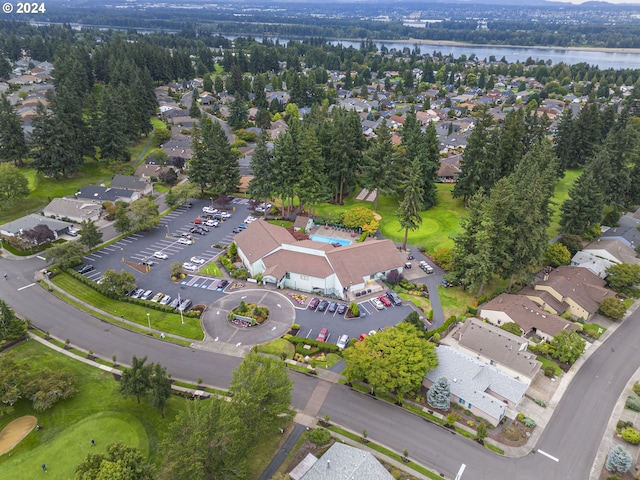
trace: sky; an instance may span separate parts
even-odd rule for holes
[[[627,4],[640,5],[640,0],[606,0],[607,3],[618,4]],[[579,4],[583,3],[589,0],[552,0],[550,1],[568,3]]]

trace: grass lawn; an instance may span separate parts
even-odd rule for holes
[[[85,158],[85,163],[79,172],[71,177],[63,179],[46,178],[31,168],[24,168],[20,171],[28,178],[30,191],[30,196],[18,202],[20,208],[0,209],[0,224],[12,221],[28,213],[32,213],[46,205],[54,198],[71,195],[78,191],[80,187],[91,184],[99,184],[108,180],[112,177],[113,173],[110,169],[108,164]]]
[[[422,310],[425,315],[432,310],[429,299],[423,297],[419,297],[414,295],[410,295],[406,293],[399,293],[400,298],[404,301],[410,302],[415,306]]]
[[[460,218],[467,214],[461,200],[452,198],[451,193],[454,185],[448,184],[438,184],[438,204],[434,207],[421,213],[423,221],[419,229],[409,233],[408,240],[409,245],[424,246],[431,254],[438,248],[454,246],[452,238],[460,231]],[[404,237],[404,230],[400,228],[396,213],[399,200],[397,197],[381,196],[378,203],[378,212],[382,218],[380,222],[380,231],[385,237],[398,242],[402,242]],[[345,200],[344,205],[323,204],[316,207],[316,214],[329,223],[339,212],[345,212],[351,208],[361,206],[373,209],[373,202],[356,201],[351,197]]]
[[[541,370],[543,370],[543,372],[546,367],[551,367],[554,369],[555,373],[554,375],[558,377],[563,373],[561,368],[552,360],[543,356],[537,356],[536,359],[542,363]]]
[[[295,352],[295,346],[288,341],[282,338],[278,338],[266,343],[258,345],[258,352],[274,355],[280,358],[280,354],[284,352],[287,356],[287,358],[292,359]]]
[[[33,411],[28,401],[20,400],[15,406],[15,412],[0,419],[0,429],[16,418],[25,415],[34,415],[45,428],[40,431],[33,431],[9,453],[0,457],[0,468],[3,478],[32,478],[41,474],[41,464],[45,463],[49,472],[47,478],[65,480],[73,478],[75,468],[89,452],[96,453],[104,452],[107,444],[117,440],[140,449],[153,462],[157,464],[162,460],[157,450],[159,442],[179,408],[183,408],[187,401],[171,396],[166,413],[167,418],[163,420],[159,411],[151,407],[144,401],[138,404],[134,398],[123,397],[118,391],[118,384],[109,373],[93,368],[57,353],[34,341],[21,344],[11,349],[17,362],[25,364],[32,370],[46,368],[71,372],[75,376],[77,392],[73,398],[59,402],[50,410],[40,413]],[[90,439],[95,439],[96,446],[91,448]]]
[[[589,324],[585,323],[583,326],[584,331],[589,332],[594,338],[598,339],[606,330],[606,328],[594,323]]]
[[[184,317],[184,325],[182,325],[180,315],[173,313],[167,313],[126,302],[110,299],[65,273],[60,273],[52,279],[52,283],[73,295],[75,297],[99,309],[117,316],[123,316],[127,320],[132,321],[142,326],[148,326],[147,313],[150,313],[150,317],[152,328],[171,334],[198,340],[203,340],[203,333],[198,318]]]
[[[291,221],[277,220],[268,220],[268,223],[286,228],[291,227],[293,224],[293,222]]]
[[[444,318],[445,320],[452,316],[456,316],[466,312],[468,306],[473,306],[476,302],[477,304],[475,295],[470,294],[460,287],[452,287],[446,288],[442,286],[438,286],[438,291],[443,311]]]
[[[553,213],[552,218],[552,222],[549,228],[549,236],[553,237],[559,233],[560,229],[559,221],[561,213],[560,208],[562,204],[569,196],[569,190],[582,171],[581,169],[573,169],[565,171],[565,176],[560,180],[556,186],[551,206]]]
[[[222,276],[222,273],[220,269],[215,262],[211,262],[207,264],[204,267],[199,270],[199,273],[205,274],[213,276],[220,277]]]

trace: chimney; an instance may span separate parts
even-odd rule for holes
[[[327,460],[327,469],[330,469],[330,460]]]

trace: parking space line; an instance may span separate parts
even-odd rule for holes
[[[143,235],[135,233],[133,234],[130,235],[130,236],[138,238],[142,238],[143,236]]]
[[[363,303],[359,303],[358,305],[363,308],[366,312],[367,314],[371,314],[371,312],[366,308],[365,303],[367,302],[361,302]]]
[[[128,243],[132,243],[132,240],[125,239],[121,239],[118,243],[123,242]]]

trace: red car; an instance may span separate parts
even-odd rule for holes
[[[198,219],[195,219],[193,223],[196,224],[202,224],[202,220],[200,218],[196,218]]]
[[[322,328],[319,333],[316,339],[316,340],[320,342],[324,342],[327,341],[329,334],[327,328]]]
[[[392,304],[388,296],[384,295],[380,295],[378,298],[386,307],[390,307]]]

